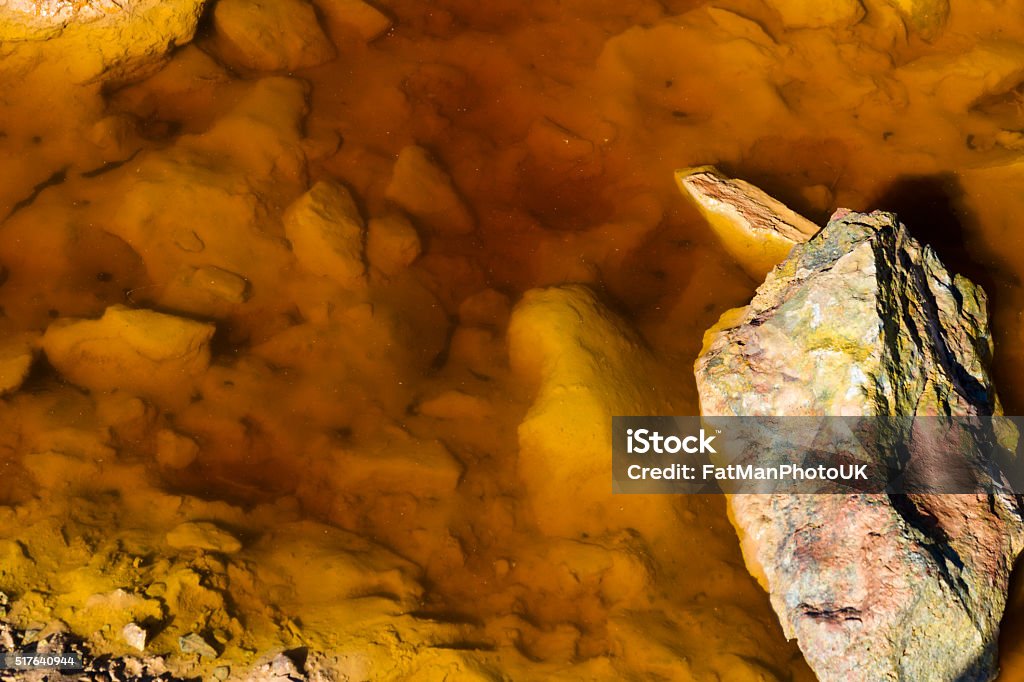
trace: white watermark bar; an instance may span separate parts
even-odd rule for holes
[[[1024,494],[1024,417],[686,417],[614,417],[612,421],[612,484],[614,494],[858,494]]]
[[[40,670],[75,671],[83,670],[84,666],[81,653],[71,652],[63,653],[53,652],[49,653],[21,652],[0,652],[0,669],[21,671]]]

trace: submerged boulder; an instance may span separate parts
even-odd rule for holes
[[[865,416],[990,415],[1001,411],[988,370],[992,350],[984,292],[963,277],[950,275],[933,251],[914,240],[892,214],[839,212],[822,232],[794,250],[767,278],[748,307],[728,312],[707,334],[695,371],[703,415],[730,416],[835,415]],[[814,672],[823,680],[989,680],[996,672],[996,640],[1011,568],[1024,542],[1020,505],[1010,496],[853,494],[847,495],[737,495],[729,498],[731,517],[740,535],[747,566],[766,588],[788,638],[796,638]]]
[[[288,208],[283,217],[287,237],[298,260],[307,269],[315,274],[333,279],[347,289],[360,289],[366,284],[364,257],[365,225],[353,198],[345,187],[329,181],[320,181]]]
[[[72,383],[91,390],[122,390],[150,398],[161,404],[176,403],[187,399],[195,382],[208,368],[210,360],[210,342],[215,330],[213,325],[142,309],[132,309],[119,305],[108,307],[99,320],[73,319],[59,319],[48,327],[42,339],[42,347],[50,363]]]
[[[366,257],[371,264],[386,274],[393,274],[408,266],[419,257],[422,247],[419,236],[415,228],[403,215],[396,213],[370,220],[367,228],[366,243]]]
[[[340,25],[352,31],[367,43],[386,33],[392,26],[391,20],[384,14],[372,5],[360,0],[316,0],[315,4],[326,19],[326,23]]]
[[[269,2],[254,0],[222,0],[215,5],[213,12],[213,24],[216,34],[216,44],[221,57],[232,66],[259,71],[288,71],[315,66],[333,59],[335,55],[334,48],[320,26],[314,6],[303,0],[276,0]]]
[[[572,538],[583,533],[593,536],[617,524],[616,516],[641,504],[651,516],[668,515],[659,505],[670,500],[665,497],[638,498],[610,504],[610,488],[607,475],[611,465],[610,433],[607,427],[613,416],[621,414],[671,414],[674,396],[662,381],[663,372],[651,350],[628,323],[603,304],[592,290],[579,284],[529,290],[513,309],[507,330],[510,365],[518,375],[536,387],[536,397],[519,428],[518,472],[525,485],[539,526],[548,534]],[[566,512],[567,501],[571,501],[575,513]],[[638,513],[629,518],[637,524]]]
[[[401,151],[395,164],[391,179],[386,189],[386,196],[434,231],[441,234],[467,234],[475,229],[475,220],[458,193],[448,173],[435,161],[427,150],[418,146],[408,146]]]
[[[202,134],[178,136],[174,145],[141,153],[131,169],[118,177],[103,228],[130,246],[141,257],[153,286],[142,288],[140,302],[209,318],[223,318],[245,304],[261,306],[279,287],[279,274],[293,258],[286,241],[278,236],[280,225],[267,206],[288,204],[306,188],[306,160],[301,148],[308,87],[292,78],[270,77],[247,83],[238,101]]]

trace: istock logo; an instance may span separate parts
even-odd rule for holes
[[[659,432],[646,429],[627,429],[627,453],[632,454],[675,454],[681,451],[691,454],[702,453],[718,454],[712,445],[715,435],[706,436],[705,429],[700,429],[699,436],[693,435],[681,438],[674,435],[664,437]]]

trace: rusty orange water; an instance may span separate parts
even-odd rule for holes
[[[444,348],[448,324],[465,298],[490,286],[514,301],[529,288],[567,282],[587,282],[643,333],[680,389],[679,413],[697,411],[691,368],[704,330],[727,308],[746,302],[756,285],[728,258],[673,185],[673,169],[707,163],[754,182],[819,222],[837,207],[896,210],[920,240],[934,245],[950,266],[980,281],[991,295],[999,388],[1008,414],[1024,409],[1020,376],[1024,258],[1017,215],[1024,215],[1024,107],[1024,14],[1017,2],[954,2],[948,23],[928,40],[885,1],[865,2],[867,17],[857,25],[788,29],[777,11],[755,0],[707,3],[696,0],[571,0],[556,3],[392,0],[378,3],[395,21],[391,32],[366,46],[347,27],[328,25],[338,59],[293,75],[309,84],[305,115],[293,100],[259,100],[267,121],[302,120],[298,139],[309,166],[290,166],[282,133],[242,126],[219,133],[217,154],[259,165],[281,145],[258,192],[265,233],[281,238],[280,213],[310,182],[331,177],[352,189],[365,216],[389,212],[384,194],[396,155],[407,144],[424,145],[446,167],[479,223],[468,238],[427,234],[410,282],[392,282],[387,295],[400,302],[424,284],[444,308],[434,313],[411,301],[404,305],[422,326],[422,353]],[[218,315],[214,368],[200,400],[157,418],[198,435],[204,447],[198,464],[178,472],[155,468],[145,425],[107,441],[119,461],[102,474],[136,486],[139,466],[148,473],[134,500],[87,490],[38,495],[23,450],[102,430],[115,406],[93,403],[41,365],[21,392],[3,400],[0,493],[13,521],[20,513],[38,533],[48,515],[78,529],[77,494],[93,515],[107,509],[110,533],[129,532],[128,509],[182,496],[236,505],[252,518],[251,537],[297,517],[329,522],[380,543],[421,568],[425,591],[417,615],[459,630],[442,648],[518,679],[812,679],[795,646],[785,642],[764,595],[745,571],[720,498],[680,498],[670,518],[636,519],[598,541],[577,537],[571,546],[539,535],[516,474],[517,429],[533,395],[506,367],[502,316],[472,332],[483,357],[471,362],[451,352],[405,376],[387,361],[366,361],[355,374],[338,371],[336,359],[360,350],[335,337],[306,354],[281,341],[283,331],[315,314],[321,293],[278,263],[255,261],[246,275],[255,285],[251,302]],[[207,219],[201,200],[123,194],[139,174],[172,172],[152,161],[207,134],[246,98],[259,74],[233,72],[217,63],[217,35],[206,25],[194,44],[177,51],[165,69],[138,83],[106,88],[63,85],[59,70],[12,87],[0,126],[0,265],[4,333],[41,330],[55,317],[97,316],[113,302],[166,308],[159,230],[128,245],[118,222],[151,204],[161,231]],[[387,423],[400,424],[418,442],[441,441],[463,468],[454,496],[436,500],[428,488],[351,487],[316,454],[359,445]],[[331,630],[330,612],[317,624],[297,598],[246,588],[255,573],[224,571],[235,579],[225,588],[250,629],[213,624],[251,649],[319,643],[301,628]],[[483,397],[493,410],[488,420],[432,420],[414,409],[424,398],[453,388]],[[1024,588],[1012,593],[1001,648],[1003,679],[1024,679]],[[626,525],[642,529],[650,554],[624,565],[606,547],[633,548],[638,542]],[[43,571],[9,581],[13,591],[59,590]],[[74,599],[110,587],[103,580],[64,581]],[[304,558],[268,553],[269,559],[301,574]],[[609,495],[608,506],[634,507]]]

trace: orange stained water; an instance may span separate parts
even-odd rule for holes
[[[861,22],[809,28],[787,26],[779,10],[756,0],[567,0],[559,2],[381,0],[395,27],[366,46],[349,26],[324,22],[338,58],[277,81],[219,64],[223,44],[209,22],[163,69],[136,83],[69,85],[57,61],[9,82],[0,120],[0,328],[6,335],[43,330],[56,317],[96,317],[117,302],[216,321],[213,365],[190,400],[140,403],[74,389],[40,361],[23,389],[3,399],[0,425],[2,545],[14,569],[0,571],[0,589],[20,598],[12,615],[25,624],[61,619],[83,633],[129,617],[156,623],[153,650],[172,652],[176,636],[195,629],[222,640],[225,660],[242,663],[273,647],[363,651],[373,675],[506,675],[514,679],[813,679],[794,645],[786,643],[765,596],[745,570],[720,498],[691,497],[660,507],[607,496],[617,522],[596,537],[553,538],[542,533],[516,467],[517,429],[533,399],[533,386],[508,369],[501,305],[454,330],[463,300],[490,286],[513,302],[533,287],[584,281],[640,331],[659,357],[679,414],[697,411],[691,367],[704,332],[726,309],[745,303],[755,288],[673,186],[673,169],[707,163],[753,182],[820,223],[837,207],[893,210],[952,267],[982,283],[991,298],[998,386],[1008,414],[1024,409],[1020,379],[1024,257],[1016,216],[1024,214],[1024,5],[1010,0],[954,1],[945,25],[924,29],[882,0],[869,0]],[[393,338],[315,324],[349,303],[285,256],[281,212],[313,182],[333,178],[351,189],[364,216],[379,218],[395,210],[385,195],[396,156],[411,143],[426,147],[447,170],[477,221],[474,234],[448,235],[420,227],[425,251],[406,273],[374,279],[373,305],[393,311],[404,329]],[[377,584],[309,539],[284,541],[302,519],[344,528],[395,553],[419,586]],[[201,305],[173,285],[183,257],[172,244],[217,233],[204,247],[245,275],[251,288],[245,303]],[[168,554],[162,538],[183,508],[232,528],[247,547],[236,559]],[[459,466],[451,490],[430,467],[382,474],[345,454],[385,450],[395,444],[412,452],[448,451]],[[1002,679],[1024,679],[1024,586],[1012,590],[1001,647]],[[197,461],[179,470],[154,463],[155,430],[169,425],[201,445]],[[372,617],[329,600],[396,596],[392,613]],[[452,389],[479,399],[440,418],[420,406]],[[350,622],[394,622],[395,641],[381,642]],[[164,611],[148,604],[109,596],[117,587],[154,597]],[[96,646],[127,652],[110,627]],[[323,581],[359,583],[350,593],[322,591]],[[365,311],[353,304],[343,318],[355,326]],[[581,514],[569,498],[551,515]]]

